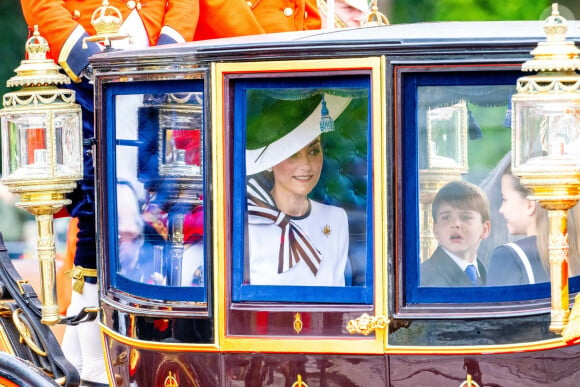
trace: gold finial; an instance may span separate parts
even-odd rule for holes
[[[346,327],[347,331],[351,334],[362,334],[366,336],[372,333],[377,330],[381,330],[386,329],[389,323],[389,319],[383,316],[371,316],[365,313],[364,312],[361,316],[353,320],[349,320]]]
[[[561,41],[565,40],[565,35],[567,31],[568,27],[566,19],[560,15],[557,3],[552,3],[552,13],[545,21],[544,26],[544,30],[547,36],[547,40]]]
[[[165,378],[164,383],[164,387],[178,387],[179,385],[178,380],[177,382],[176,374],[175,374],[170,371],[169,370],[168,376]]]
[[[102,5],[95,10],[92,15],[91,19],[91,23],[95,29],[98,35],[117,34],[122,24],[123,20],[121,12],[114,6],[110,6],[107,0],[103,0]]]
[[[28,39],[25,45],[25,49],[28,54],[28,58],[31,60],[46,60],[46,53],[50,50],[49,45],[45,38],[41,36],[38,29],[38,25],[34,26],[33,36]]]
[[[370,12],[365,20],[361,24],[362,27],[376,26],[389,25],[389,21],[385,15],[378,10],[377,0],[372,0]]]
[[[580,69],[580,60],[578,56],[580,51],[572,41],[566,40],[565,36],[568,29],[568,24],[566,19],[560,15],[557,3],[552,3],[552,14],[544,21],[544,29],[546,36],[546,41],[539,42],[537,47],[530,53],[535,57],[522,65],[522,71],[574,71]]]
[[[95,42],[102,42],[107,47],[111,46],[111,40],[119,40],[129,38],[129,35],[120,33],[119,32],[123,22],[123,17],[119,9],[109,4],[108,0],[103,0],[102,5],[94,11],[91,17],[91,23],[97,33],[95,35],[84,39],[83,48],[87,48],[86,41]]]
[[[49,86],[63,84],[69,84],[70,80],[66,75],[60,72],[60,67],[52,60],[46,58],[46,53],[50,50],[48,43],[45,38],[41,36],[37,25],[35,25],[33,35],[29,38],[25,44],[25,48],[28,59],[22,60],[20,65],[14,70],[17,74],[6,82],[7,87],[26,87]]]

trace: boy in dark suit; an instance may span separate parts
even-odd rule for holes
[[[433,228],[434,235],[438,242],[438,247],[431,257],[421,264],[420,275],[421,286],[436,287],[443,287],[480,286],[486,283],[486,270],[483,264],[477,257],[477,251],[481,241],[489,236],[490,230],[490,206],[486,195],[478,186],[464,181],[453,181],[442,187],[436,195],[432,204]]]

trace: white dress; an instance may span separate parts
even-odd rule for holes
[[[282,228],[272,223],[254,222],[253,215],[249,215],[248,227],[250,284],[257,285],[288,285],[311,286],[345,286],[345,269],[348,257],[349,235],[347,214],[343,209],[310,200],[311,208],[310,212],[301,218],[290,218],[303,232],[309,238],[311,243],[320,253],[320,262],[316,275],[302,259],[284,272],[278,273]]]

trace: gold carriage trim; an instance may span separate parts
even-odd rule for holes
[[[383,316],[371,316],[365,313],[364,312],[361,316],[353,320],[350,320],[347,325],[347,331],[351,334],[362,334],[366,336],[372,333],[376,330],[381,330],[386,329],[389,322],[389,319]]]
[[[297,334],[300,334],[303,328],[303,323],[301,318],[301,314],[298,312],[297,312],[294,317],[294,321],[293,326],[294,329]]]
[[[164,383],[164,387],[178,387],[179,385],[179,384],[175,375],[175,374],[170,371],[169,370],[168,376],[165,378]]]

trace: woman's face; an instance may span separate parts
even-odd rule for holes
[[[323,161],[323,155],[319,137],[296,153],[272,168],[275,180],[275,189],[278,193],[282,193],[301,196],[305,196],[309,194],[317,183],[320,177]]]
[[[526,235],[528,228],[531,222],[535,222],[535,203],[529,200],[522,195],[522,193],[515,189],[514,184],[513,177],[509,175],[503,175],[501,181],[502,204],[499,210],[506,220],[508,231],[513,235]]]

